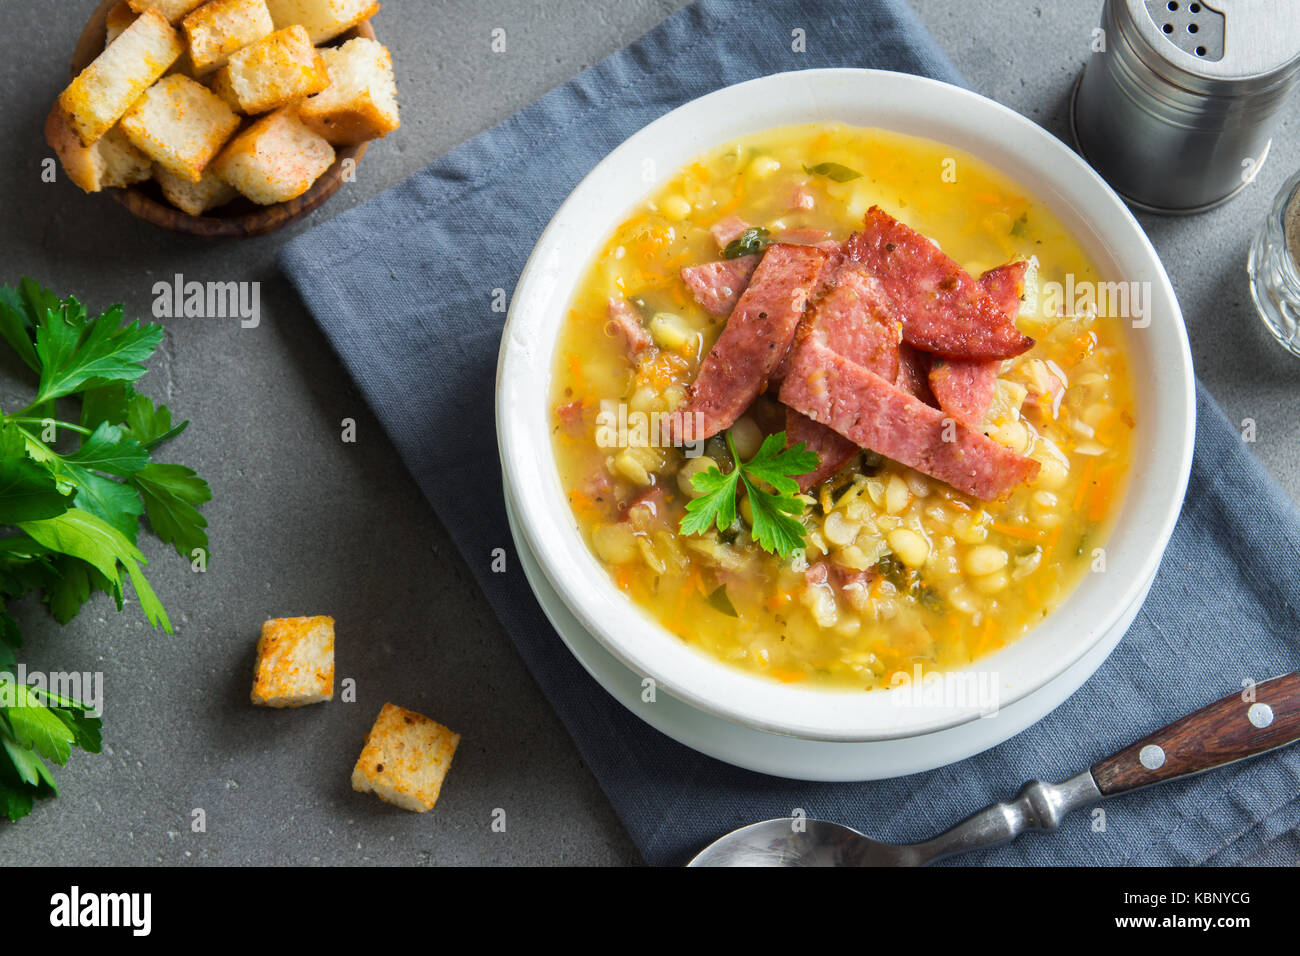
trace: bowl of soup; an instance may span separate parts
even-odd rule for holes
[[[663,691],[710,713],[766,731],[819,740],[872,740],[924,735],[984,716],[1045,686],[1110,634],[1152,580],[1182,504],[1195,432],[1191,358],[1178,305],[1156,253],[1121,201],[1081,159],[1028,119],[969,91],[910,75],[864,70],[817,70],[771,76],[721,90],[679,108],[629,138],[578,185],[540,238],[513,295],[498,366],[497,425],[505,482],[517,506],[521,535],[558,594],[586,629],[646,682],[648,700]]]

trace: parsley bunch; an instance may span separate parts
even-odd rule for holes
[[[206,567],[206,522],[197,508],[212,497],[207,484],[188,467],[153,462],[154,451],[184,430],[188,422],[173,425],[170,411],[131,388],[162,339],[162,326],[132,322],[124,325],[121,305],[93,319],[75,298],[61,299],[29,278],[15,288],[0,285],[0,336],[32,373],[36,395],[23,409],[0,413],[0,814],[15,820],[31,811],[33,798],[58,794],[46,761],[64,765],[73,746],[98,753],[100,724],[81,703],[12,679],[22,635],[6,604],[36,590],[56,620],[67,624],[96,590],[108,594],[122,610],[126,577],[149,623],[171,633],[170,619],[140,568],[148,563],[137,546],[140,517],[146,516],[154,533],[188,559]]]
[[[703,534],[716,526],[719,531],[728,531],[737,522],[737,494],[742,485],[749,500],[753,518],[751,536],[764,550],[786,559],[805,544],[806,530],[797,517],[805,509],[795,477],[815,471],[820,457],[801,442],[786,450],[786,433],[780,432],[767,436],[756,454],[747,462],[741,462],[729,430],[726,439],[735,467],[725,475],[715,466],[692,475],[692,486],[704,494],[688,503],[679,527],[684,534]]]

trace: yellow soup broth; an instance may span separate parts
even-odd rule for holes
[[[618,587],[681,640],[733,665],[780,680],[855,689],[889,687],[896,673],[959,669],[1018,638],[1059,604],[1086,573],[1104,568],[1106,536],[1124,496],[1136,423],[1121,317],[1048,293],[1054,286],[1081,289],[1103,278],[1051,211],[994,168],[946,145],[886,131],[819,124],[772,130],[712,151],[673,176],[616,229],[577,289],[558,346],[551,399],[557,465],[579,529]],[[598,423],[668,411],[680,405],[725,322],[700,309],[678,275],[681,268],[721,258],[710,227],[731,215],[767,229],[776,241],[791,233],[845,240],[873,203],[935,241],[972,276],[1016,258],[1030,260],[1018,326],[1037,341],[1030,351],[1004,363],[982,432],[1042,464],[1037,478],[998,502],[979,501],[903,465],[867,452],[805,498],[806,549],[782,560],[750,541],[748,502],[741,501],[741,524],[725,534],[683,535],[678,524],[695,491],[689,475],[716,463],[726,473],[734,466],[722,436],[709,439],[699,459],[667,446],[612,447]],[[655,341],[633,361],[608,321],[610,297],[631,302]],[[756,409],[730,429],[739,454],[746,460],[773,426]],[[829,162],[861,175],[843,182],[811,171]]]

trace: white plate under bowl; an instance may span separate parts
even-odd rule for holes
[[[1178,304],[1156,253],[1127,208],[1096,173],[1065,145],[1021,115],[966,90],[916,76],[869,70],[815,70],[774,75],[717,91],[677,109],[635,134],[597,165],[562,205],[537,243],[516,287],[503,336],[497,383],[497,438],[506,480],[515,494],[521,536],[538,560],[543,575],[582,627],[621,663],[698,709],[760,731],[824,741],[893,740],[941,731],[979,718],[979,706],[897,706],[893,690],[854,694],[780,683],[727,666],[676,637],[625,598],[585,545],[560,482],[551,441],[550,400],[556,343],[574,291],[610,234],[651,188],[640,180],[646,166],[670,174],[711,147],[767,129],[800,123],[829,122],[889,129],[946,143],[985,160],[1051,207],[1107,279],[1150,283],[1150,323],[1141,329],[1124,326],[1136,389],[1137,427],[1130,489],[1107,546],[1107,572],[1089,575],[1061,606],[1022,639],[978,662],[980,670],[997,675],[1004,707],[1046,686],[1092,654],[1136,604],[1154,575],[1180,509],[1191,464],[1195,409],[1191,356]]]
[[[1076,663],[1043,687],[990,716],[941,731],[907,739],[859,742],[826,742],[767,733],[719,718],[661,692],[651,704],[642,699],[642,678],[622,664],[585,630],[552,588],[519,531],[513,495],[505,489],[507,513],[521,565],[548,620],[581,665],[615,700],[656,730],[690,748],[734,766],[779,777],[822,782],[854,782],[892,778],[927,771],[965,759],[1005,741],[1040,720],[1074,693],[1104,661],[1134,620],[1150,588],[1150,581],[1113,629]]]

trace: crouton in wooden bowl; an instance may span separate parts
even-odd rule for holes
[[[55,105],[45,132],[73,182],[88,192],[105,190],[137,217],[172,231],[210,238],[244,238],[273,232],[315,210],[351,178],[370,141],[399,127],[391,59],[368,21],[380,5],[372,0],[105,0],[90,18],[71,59],[72,84]]]

